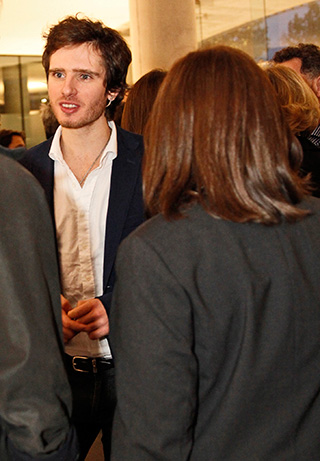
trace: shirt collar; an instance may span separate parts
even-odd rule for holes
[[[108,157],[114,159],[117,155],[117,135],[116,124],[112,121],[108,121],[109,128],[111,129],[111,132],[109,140],[105,148],[102,156],[101,161],[108,155]],[[62,132],[62,128],[63,127],[59,126],[54,135],[52,143],[48,154],[51,159],[64,163],[63,155],[61,149],[60,144],[60,140]]]

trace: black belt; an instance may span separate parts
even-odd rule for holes
[[[75,356],[71,356],[65,353],[66,359],[66,364],[70,367],[75,371],[85,373],[98,373],[114,368],[114,362],[112,358],[108,359],[99,357],[91,358],[93,357]]]

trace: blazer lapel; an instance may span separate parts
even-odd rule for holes
[[[135,138],[130,138],[130,142],[127,142],[126,136],[121,129],[117,126],[118,148],[118,152],[117,156],[113,162],[111,178],[110,192],[106,228],[106,235],[104,257],[104,287],[105,289],[114,263],[117,250],[122,238],[123,229],[139,172],[141,167],[140,158],[135,150],[139,148],[139,144]]]
[[[52,143],[52,139],[49,140],[29,150],[32,155],[32,161],[29,165],[28,156],[20,162],[27,167],[39,181],[43,188],[48,202],[53,219],[54,219],[54,203],[53,199],[54,177],[54,162],[48,155]]]
[[[43,161],[43,166],[41,170],[41,178],[39,179],[45,191],[46,196],[53,219],[54,221],[54,198],[53,194],[54,188],[54,164],[53,160],[46,155]]]

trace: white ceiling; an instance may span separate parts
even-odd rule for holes
[[[0,13],[0,54],[19,55],[41,55],[43,46],[42,34],[48,29],[50,25],[54,24],[64,16],[81,12],[90,17],[100,19],[108,26],[115,28],[121,31],[129,29],[129,0],[27,0],[23,2],[19,0],[2,0],[2,9]],[[201,28],[201,38],[205,38],[211,35],[217,34],[255,19],[306,3],[302,0],[228,0],[199,0],[196,9],[198,35]],[[153,2],[162,0],[149,0]]]
[[[120,29],[125,25],[128,27],[129,17],[129,0],[28,0],[24,1],[18,0],[2,0],[2,9],[0,15],[0,54],[41,55],[44,43],[41,38],[43,33],[53,24],[57,23],[62,17],[80,12],[91,18],[101,19],[108,26],[113,28]]]

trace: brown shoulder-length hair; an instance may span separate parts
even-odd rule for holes
[[[160,69],[154,69],[143,75],[133,86],[130,90],[124,106],[121,122],[121,126],[125,129],[132,132],[143,135],[145,128],[147,122],[156,97],[161,84],[165,77],[167,72]]]
[[[309,213],[296,206],[306,193],[305,180],[299,177],[298,172],[302,156],[301,150],[296,143],[279,104],[274,90],[264,72],[246,53],[230,47],[218,46],[213,48],[192,52],[177,62],[169,72],[160,88],[146,131],[145,142],[146,150],[143,167],[144,196],[148,215],[154,215],[160,212],[168,219],[181,217],[186,206],[197,201],[209,213],[217,217],[236,222],[255,222],[267,224],[279,223],[281,219],[295,221]]]

